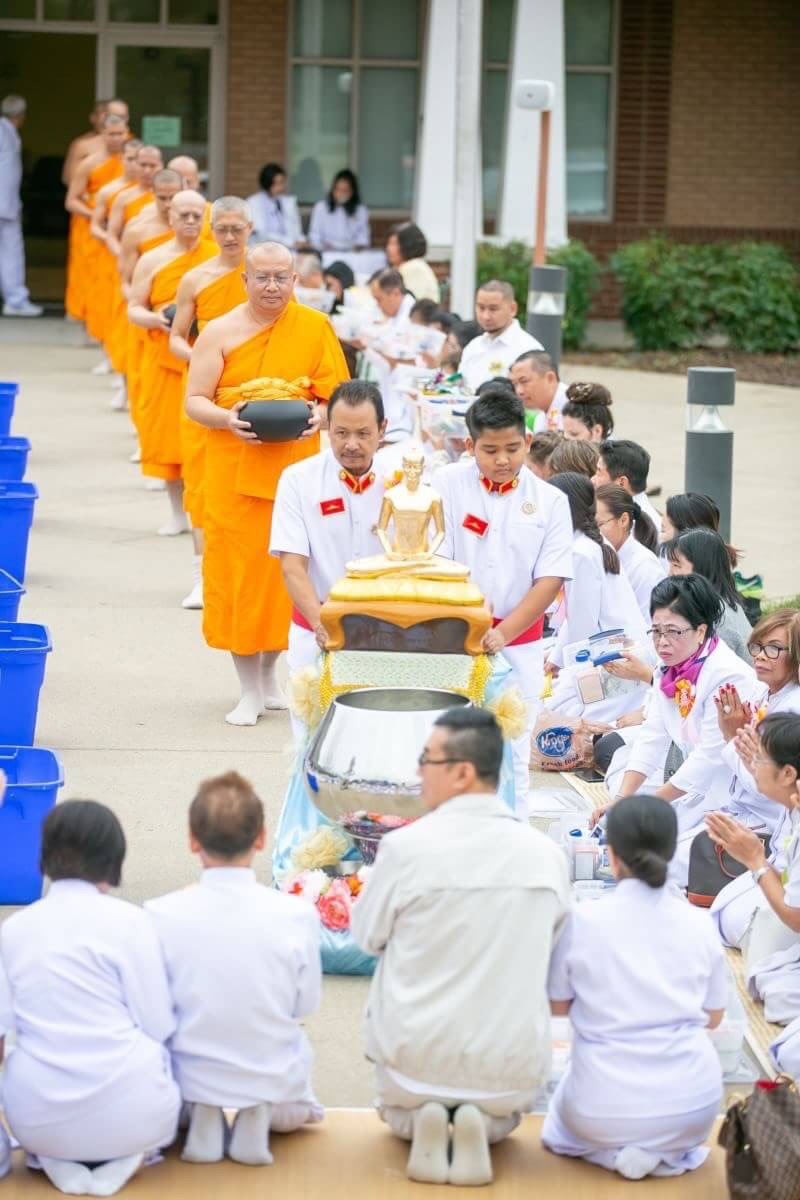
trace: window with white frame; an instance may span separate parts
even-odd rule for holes
[[[292,188],[301,203],[312,204],[326,194],[336,173],[347,166],[358,174],[362,200],[374,210],[407,211],[412,205],[416,151],[420,53],[423,24],[422,0],[293,0],[291,40],[289,167]]]
[[[566,132],[567,208],[569,216],[578,219],[606,218],[611,212],[611,175],[615,0],[564,0],[566,87]],[[484,0],[484,60],[482,104],[483,200],[485,215],[496,217],[503,164],[510,70],[514,0]]]

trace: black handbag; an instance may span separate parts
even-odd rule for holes
[[[693,838],[690,851],[688,882],[688,898],[691,904],[709,908],[718,894],[729,882],[744,873],[748,869],[729,855],[722,847],[713,842],[709,834],[704,831]],[[757,835],[765,846],[765,851],[769,853],[770,833],[759,833]]]

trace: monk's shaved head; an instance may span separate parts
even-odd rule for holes
[[[228,195],[219,198],[212,204],[211,217],[212,228],[223,215],[235,213],[241,215],[247,224],[252,223],[252,214],[248,204],[243,198]]]
[[[175,171],[168,168],[164,168],[157,173],[153,181],[156,186],[163,184],[178,185],[179,189],[182,184],[181,176]]]
[[[278,242],[266,241],[251,246],[248,250],[245,259],[245,267],[248,272],[257,270],[264,266],[273,266],[284,267],[288,270],[294,272],[295,259],[293,254],[289,248]]]
[[[163,162],[161,149],[157,146],[140,142],[139,145],[139,157],[154,157],[158,159],[159,163]]]
[[[117,129],[126,129],[126,120],[122,115],[106,112],[102,124],[104,130]]]
[[[204,212],[206,202],[204,197],[198,192],[193,189],[183,189],[176,194],[173,199],[173,208],[185,208],[198,210]]]
[[[180,155],[169,160],[168,167],[181,175],[184,187],[195,190],[199,189],[200,183],[199,166],[196,160],[190,156]]]

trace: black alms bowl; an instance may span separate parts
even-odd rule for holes
[[[307,427],[310,415],[310,408],[303,400],[282,400],[252,401],[246,404],[239,412],[239,418],[250,423],[259,440],[265,442],[285,442],[297,439]]]

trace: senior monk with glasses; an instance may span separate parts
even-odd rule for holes
[[[241,699],[225,719],[233,725],[255,725],[265,709],[285,708],[274,674],[279,654],[287,647],[291,602],[283,584],[279,562],[268,553],[274,499],[282,469],[320,451],[319,430],[325,418],[324,404],[338,384],[349,377],[340,345],[326,316],[294,301],[295,276],[293,254],[281,244],[268,242],[250,247],[245,262],[246,301],[202,330],[191,355],[185,408],[189,417],[208,428],[204,487],[204,636],[209,646],[231,652],[240,682]],[[247,400],[285,398],[303,398],[309,403],[310,425],[297,441],[262,444],[238,412]]]

